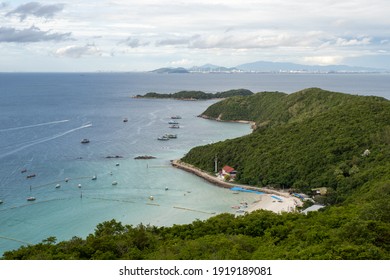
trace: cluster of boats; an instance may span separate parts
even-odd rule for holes
[[[171,120],[167,123],[170,125],[169,128],[177,129],[180,128],[179,121],[178,123],[177,119],[181,119],[181,116],[177,115],[173,115],[175,116],[171,116]],[[175,139],[177,138],[177,134],[176,134],[167,133],[157,138],[157,140],[166,141],[171,139]]]

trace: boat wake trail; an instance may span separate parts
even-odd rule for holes
[[[40,126],[44,126],[48,125],[62,123],[70,121],[68,120],[58,120],[60,121],[55,121],[43,123],[31,125],[18,127],[8,128],[4,129],[0,129],[0,132],[4,132],[18,130],[29,128],[39,127]]]
[[[93,124],[89,123],[79,127],[63,132],[50,136],[39,139],[29,142],[23,144],[23,146],[17,148],[11,151],[9,151],[1,155],[0,154],[0,158],[3,158],[10,155],[18,152],[25,149],[35,145],[43,143],[49,141],[53,140],[66,135],[75,131],[86,128],[93,126],[91,125]]]

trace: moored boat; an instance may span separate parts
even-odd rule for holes
[[[84,144],[90,143],[90,140],[86,138],[85,138],[81,140],[81,143]]]
[[[157,138],[157,140],[164,141],[166,141],[170,139],[166,136],[164,135],[162,136]]]
[[[57,189],[61,187],[60,183],[59,185],[58,183],[55,188]]]
[[[37,199],[35,197],[31,196],[32,197],[28,197],[27,200],[28,201],[34,201]]]
[[[174,120],[172,120],[167,123],[172,124],[178,124],[180,123]]]
[[[168,127],[173,128],[175,128],[176,129],[181,127],[177,124],[172,124],[172,125]]]
[[[168,133],[164,134],[163,138],[164,137],[166,137],[170,139],[176,139],[177,138],[177,134],[173,134]]]
[[[177,115],[173,115],[172,117],[171,115],[171,119],[181,119],[181,116]]]

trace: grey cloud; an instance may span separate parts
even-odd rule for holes
[[[60,41],[69,40],[71,33],[49,33],[49,31],[42,31],[38,28],[34,26],[27,29],[18,30],[14,28],[0,27],[0,43],[2,42],[11,43],[9,42],[22,43],[30,43],[48,41]]]
[[[187,37],[177,37],[164,39],[157,42],[156,43],[157,46],[161,46],[180,45],[186,45],[191,44],[192,41],[197,39],[198,37],[199,39],[199,35],[195,35],[191,37],[185,36]]]
[[[14,14],[19,16],[21,21],[22,21],[29,16],[32,16],[46,18],[50,18],[54,17],[55,14],[63,10],[63,9],[65,5],[63,4],[59,4],[43,5],[37,2],[30,2],[19,6],[15,9],[8,13],[7,12],[7,16],[14,15]]]
[[[8,3],[4,2],[0,2],[0,9],[5,8],[9,5]]]
[[[132,48],[135,48],[148,45],[150,43],[148,42],[141,42],[138,38],[128,37],[127,39],[120,42],[120,44],[123,44]]]

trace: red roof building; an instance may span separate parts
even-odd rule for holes
[[[226,175],[227,174],[231,176],[231,177],[235,177],[237,172],[235,169],[231,167],[226,165],[226,167],[225,165],[222,169],[222,175]]]

